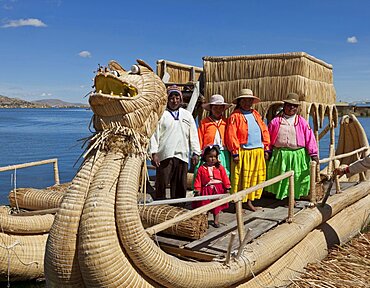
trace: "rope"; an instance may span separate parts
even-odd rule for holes
[[[14,243],[8,246],[0,244],[0,248],[7,250],[7,255],[8,261],[7,273],[7,287],[9,288],[10,286],[10,278],[11,258],[10,253],[12,250],[15,256],[16,256],[20,263],[26,266],[28,266],[34,264],[39,265],[39,262],[35,261],[33,261],[26,263],[21,260],[14,249],[16,246],[21,244],[22,243],[18,240],[17,239]]]
[[[13,180],[14,190],[15,200],[17,212],[19,213],[20,211],[18,203],[17,195],[16,190],[17,192],[17,187],[16,182],[17,184],[17,180],[16,173],[17,175],[17,170],[15,167],[14,172]]]

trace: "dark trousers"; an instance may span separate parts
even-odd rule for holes
[[[177,198],[182,198],[186,197],[187,183],[187,176],[188,164],[180,159],[173,157],[164,160],[160,162],[160,166],[156,170],[156,184],[155,182],[156,190],[156,199],[166,199],[166,188],[169,183],[170,185],[170,193],[172,199]]]

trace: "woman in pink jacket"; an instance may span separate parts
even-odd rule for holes
[[[310,185],[310,160],[318,161],[318,146],[312,130],[306,120],[301,116],[296,114],[300,104],[298,95],[295,93],[289,93],[286,100],[284,102],[283,111],[269,123],[268,128],[270,135],[272,154],[269,161],[267,169],[267,179],[271,179],[293,169],[294,173],[294,198],[298,199],[302,196],[308,196]],[[276,195],[276,199],[283,199],[288,196],[289,186],[289,178],[283,180],[267,187],[266,190]]]

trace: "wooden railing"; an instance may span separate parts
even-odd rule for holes
[[[294,214],[294,171],[288,171],[288,172],[268,180],[264,182],[249,188],[227,196],[215,201],[185,213],[166,221],[148,228],[147,227],[146,231],[149,235],[153,235],[162,231],[174,225],[179,222],[189,219],[197,215],[201,214],[210,210],[216,207],[227,203],[232,201],[236,203],[236,210],[237,224],[240,242],[246,237],[245,232],[243,217],[242,204],[242,199],[247,195],[257,190],[261,189],[278,182],[284,179],[289,177],[289,195],[288,222],[291,222]],[[164,201],[155,201],[150,204],[155,206],[159,202],[162,204],[169,203],[168,200],[162,200]],[[186,197],[187,201],[196,201],[196,198],[201,199],[198,197],[187,198]]]
[[[15,170],[25,168],[42,165],[53,163],[54,173],[54,180],[56,185],[60,183],[58,165],[58,161],[57,157],[52,159],[43,160],[39,161],[31,162],[20,164],[12,165],[1,167],[0,168],[0,172]]]
[[[342,154],[330,156],[330,157],[319,160],[319,164],[322,164],[329,163],[328,168],[328,174],[332,173],[333,168],[338,168],[335,165],[334,161],[337,160],[345,158],[356,154],[357,156],[357,160],[358,160],[365,156],[365,152],[369,150],[370,149],[369,145],[350,152]],[[317,163],[313,161],[311,162],[310,171],[310,175],[311,183],[310,192],[311,198],[310,196],[310,201],[315,204],[316,202],[316,174],[319,169],[317,169]],[[339,192],[341,191],[338,175],[332,175],[330,176],[335,178],[334,179],[336,187],[336,191]],[[362,181],[366,179],[366,178],[363,171],[362,173],[360,173],[361,177],[360,180]],[[362,154],[362,157],[359,155]]]

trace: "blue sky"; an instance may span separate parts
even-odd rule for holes
[[[152,0],[130,1],[110,0],[106,1],[68,0],[0,0],[0,56],[2,67],[0,71],[0,95],[30,100],[56,98],[71,102],[88,102],[84,96],[91,90],[92,80],[98,64],[105,65],[113,58],[128,69],[140,57],[154,68],[159,58],[202,67],[202,56],[223,56],[265,54],[304,51],[334,66],[334,81],[338,101],[370,100],[370,0],[314,0],[310,1],[290,0],[200,1],[166,1]]]

